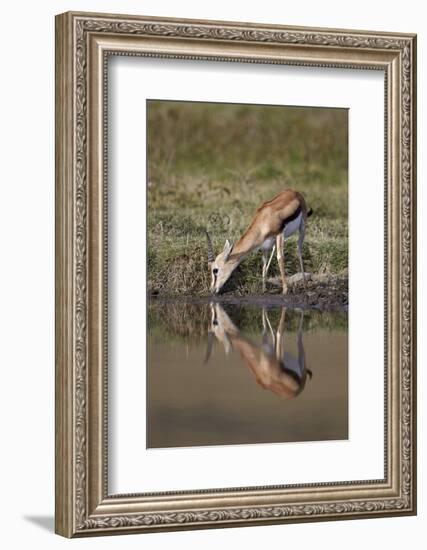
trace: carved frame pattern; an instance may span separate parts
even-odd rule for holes
[[[57,57],[57,198],[56,202],[57,260],[56,284],[57,292],[56,429],[56,532],[68,537],[153,530],[260,524],[264,523],[371,517],[415,513],[416,474],[415,469],[415,176],[415,36],[351,31],[274,27],[222,22],[166,20],[140,17],[76,13],[67,13],[57,17],[56,53]],[[399,201],[398,216],[391,224],[388,237],[395,252],[393,268],[399,276],[399,299],[391,313],[400,344],[399,370],[393,389],[397,397],[395,411],[389,418],[399,435],[396,447],[399,456],[387,457],[398,465],[393,478],[384,480],[384,495],[369,492],[369,486],[376,487],[373,480],[364,481],[363,492],[351,498],[323,499],[321,491],[333,487],[333,483],[316,485],[317,499],[304,498],[303,494],[293,502],[270,505],[260,498],[259,505],[237,506],[232,503],[213,508],[208,500],[203,504],[203,490],[194,494],[198,504],[181,508],[176,503],[169,509],[160,506],[141,510],[138,495],[107,496],[105,488],[105,448],[92,453],[88,442],[94,440],[89,413],[102,415],[101,396],[90,406],[93,389],[89,384],[90,354],[89,324],[92,305],[89,257],[92,226],[89,218],[94,207],[89,187],[92,181],[89,167],[93,142],[88,128],[91,123],[90,75],[94,40],[103,35],[115,39],[118,46],[112,53],[119,55],[137,55],[125,41],[152,38],[159,42],[168,40],[215,44],[216,54],[185,53],[162,53],[161,45],[153,52],[138,52],[143,55],[264,63],[288,63],[313,66],[383,69],[390,84],[386,96],[386,119],[392,118],[399,123],[399,143],[392,144],[386,140],[385,149],[394,152],[389,175],[393,190]],[[263,45],[297,47],[294,56],[267,55],[238,57],[223,53],[221,44],[236,42],[249,47]],[[98,477],[97,488],[92,487],[92,477]],[[339,52],[342,57],[338,62],[332,58]],[[349,491],[356,484],[348,482]],[[97,90],[104,84],[97,81]],[[381,62],[375,57],[382,54]],[[391,105],[392,95],[396,106]]]

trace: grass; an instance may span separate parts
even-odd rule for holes
[[[339,109],[295,108],[151,101],[148,110],[148,292],[155,295],[203,294],[208,292],[210,282],[204,229],[210,231],[216,254],[221,250],[226,239],[236,240],[246,229],[256,208],[286,187],[292,187],[302,192],[315,213],[309,220],[304,244],[303,255],[306,270],[315,273],[340,273],[348,267],[347,178],[347,111]],[[252,253],[241,265],[232,279],[232,291],[243,294],[260,292],[261,253]],[[299,271],[296,253],[296,238],[292,238],[285,244],[285,265],[288,275]],[[269,276],[278,276],[277,265],[273,262]]]

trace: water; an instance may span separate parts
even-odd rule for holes
[[[331,440],[348,439],[348,361],[347,314],[293,311],[282,308],[267,309],[257,306],[241,306],[150,302],[149,309],[147,387],[147,447],[154,448]]]

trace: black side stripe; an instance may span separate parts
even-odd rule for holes
[[[292,214],[284,220],[283,219],[281,230],[283,231],[288,223],[289,223],[297,218],[300,214],[302,209],[301,210],[301,206],[298,206],[298,207],[293,214]]]

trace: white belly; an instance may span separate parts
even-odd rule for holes
[[[295,219],[288,223],[286,225],[283,231],[284,238],[287,238],[294,234],[297,230],[298,232],[302,219],[302,213],[300,213]]]
[[[302,213],[300,213],[297,218],[296,218],[287,224],[286,225],[283,231],[283,235],[285,239],[289,237],[299,230],[300,225],[302,221]],[[275,237],[269,237],[261,244],[260,249],[265,250],[270,250],[275,243]]]
[[[263,250],[267,250],[271,249],[275,242],[275,237],[269,237],[263,242],[260,248]]]

